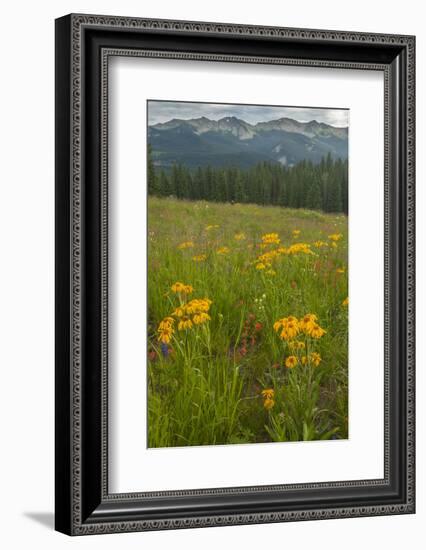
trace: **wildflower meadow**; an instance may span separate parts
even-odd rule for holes
[[[164,447],[342,439],[348,438],[348,230],[346,214],[250,204],[200,201],[148,196],[148,447]]]

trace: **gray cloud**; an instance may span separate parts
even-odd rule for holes
[[[307,122],[315,120],[339,127],[345,127],[349,125],[349,109],[302,107],[275,106],[240,105],[228,104],[200,103],[164,101],[148,100],[148,121],[149,125],[168,121],[173,118],[188,119],[204,116],[213,120],[217,120],[226,116],[234,116],[252,124],[287,117],[302,122]]]

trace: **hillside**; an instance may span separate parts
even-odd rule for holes
[[[289,167],[303,160],[308,160],[317,165],[329,153],[333,159],[339,158],[344,160],[348,158],[348,128],[341,128],[318,122],[314,120],[306,123],[287,118],[251,124],[236,117],[227,117],[217,120],[212,120],[205,117],[184,120],[176,118],[164,123],[155,124],[148,127],[148,141],[152,148],[155,166],[168,170],[173,164],[182,164],[190,168],[206,166],[219,167],[232,166],[247,168],[263,161],[267,161]]]

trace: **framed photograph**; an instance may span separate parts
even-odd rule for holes
[[[73,535],[414,513],[414,267],[415,37],[391,35],[72,14],[56,20],[56,530]]]

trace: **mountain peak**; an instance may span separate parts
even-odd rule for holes
[[[219,123],[221,121],[234,121],[245,122],[241,120],[234,116],[226,116],[219,119]]]
[[[203,116],[197,118],[187,119],[182,119],[174,118],[166,122],[152,125],[151,128],[158,130],[176,130],[180,127],[185,127],[199,135],[211,132],[231,134],[241,140],[248,140],[253,138],[261,133],[268,132],[283,132],[299,134],[312,138],[320,137],[327,138],[332,137],[345,140],[347,139],[348,131],[347,127],[339,128],[314,119],[307,122],[301,122],[288,117],[283,117],[273,120],[251,124],[235,116],[232,115],[223,117],[218,120],[213,120]]]
[[[157,156],[155,161],[157,165],[168,168],[178,161],[193,168],[200,166],[250,166],[260,162],[269,162],[291,166],[305,159],[316,164],[329,154],[334,158],[346,159],[348,155],[348,128],[339,128],[313,120],[306,122],[301,122],[288,117],[252,124],[235,116],[225,116],[216,121],[202,116],[197,118],[187,119],[173,119],[167,122],[151,125],[148,130],[148,138],[153,150]]]

